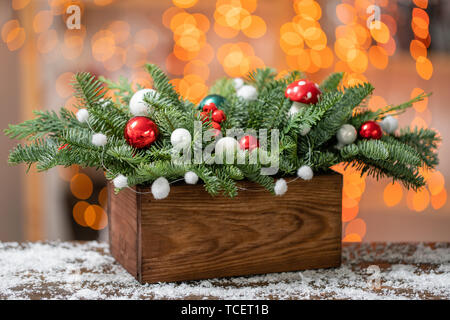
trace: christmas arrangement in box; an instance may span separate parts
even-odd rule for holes
[[[422,94],[403,104],[387,106],[375,111],[368,108],[366,103],[374,88],[369,83],[348,87],[341,85],[343,73],[332,74],[319,85],[307,79],[297,70],[281,76],[269,68],[255,70],[244,79],[220,79],[211,88],[209,94],[197,106],[180,96],[162,71],[156,65],[146,65],[153,80],[153,88],[133,88],[125,78],[115,82],[86,73],[78,73],[73,79],[78,111],[74,114],[63,107],[59,113],[51,111],[36,111],[36,118],[17,125],[11,125],[5,131],[8,136],[29,141],[10,152],[9,163],[37,164],[38,170],[47,170],[57,165],[95,167],[105,172],[109,185],[109,224],[111,251],[115,258],[141,282],[175,281],[336,266],[340,264],[342,177],[329,168],[343,162],[360,170],[361,174],[377,178],[387,177],[400,181],[408,188],[418,189],[426,184],[418,169],[423,167],[434,168],[438,163],[436,148],[440,139],[432,129],[398,128],[397,115],[427,96]]]

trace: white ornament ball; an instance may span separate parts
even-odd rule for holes
[[[312,179],[314,174],[312,168],[306,165],[304,165],[300,167],[297,172],[298,177],[299,177],[304,180],[310,180]]]
[[[309,125],[305,125],[300,131],[300,135],[303,136],[307,135],[311,130],[311,127]]]
[[[170,186],[168,181],[165,177],[160,177],[154,181],[151,187],[151,191],[153,195],[154,198],[158,200],[166,198],[169,194],[170,190]]]
[[[257,89],[254,87],[250,85],[243,85],[242,87],[238,89],[237,94],[237,96],[247,101],[249,101],[256,100],[258,96]]]
[[[97,133],[92,136],[92,144],[98,147],[102,147],[106,145],[107,143],[107,136],[103,134],[99,133]]]
[[[134,94],[130,100],[129,104],[130,112],[135,116],[144,116],[148,115],[149,111],[149,107],[144,101],[144,96],[147,94],[157,95],[156,91],[152,89],[141,89]],[[150,106],[150,112],[152,112],[152,108]]]
[[[338,142],[339,145],[346,145],[351,144],[355,141],[357,137],[357,133],[356,128],[349,124],[345,124],[341,126],[341,128],[337,131],[336,135]]]
[[[233,155],[236,151],[239,145],[236,139],[229,137],[224,137],[220,139],[216,142],[215,148],[215,152],[216,156],[222,157],[226,154],[231,154]]]
[[[197,183],[199,178],[197,174],[195,172],[189,171],[185,173],[184,178],[186,183],[188,184],[192,184],[192,185]]]
[[[176,128],[172,133],[170,138],[172,146],[175,147],[180,148],[184,148],[190,145],[192,140],[190,132],[186,129],[182,128]]]
[[[76,117],[78,121],[82,123],[87,122],[87,121],[89,117],[89,113],[87,109],[81,109],[76,113]]]
[[[115,188],[117,188],[121,189],[128,186],[128,184],[127,177],[121,174],[118,175],[118,176],[113,179],[113,183]]]
[[[244,82],[242,78],[234,78],[233,80],[233,84],[236,90],[240,89],[243,85],[244,87]]]
[[[283,195],[287,192],[288,188],[287,183],[284,179],[281,178],[277,180],[275,184],[274,189],[275,194],[279,196]]]
[[[391,116],[386,116],[380,123],[381,128],[387,133],[390,134],[394,133],[398,128],[398,119],[395,118]]]

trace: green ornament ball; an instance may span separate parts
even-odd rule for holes
[[[213,103],[215,104],[217,108],[220,108],[223,104],[225,102],[225,98],[223,96],[215,94],[211,94],[202,99],[198,107],[199,110],[202,110],[204,106],[205,105],[212,102]]]

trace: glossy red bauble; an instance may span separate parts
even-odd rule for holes
[[[292,101],[299,102],[305,104],[317,104],[321,92],[318,85],[315,83],[306,79],[302,79],[294,82],[288,85],[285,92],[285,96]]]
[[[206,104],[203,107],[203,112],[207,112],[208,113],[213,112],[217,110],[218,110],[216,106],[213,102],[210,102]]]
[[[212,120],[216,122],[220,123],[226,120],[226,116],[223,110],[215,110],[212,114]]]
[[[142,116],[138,116],[129,120],[126,125],[124,131],[124,137],[128,144],[133,147],[139,149],[147,148],[157,139],[158,133],[158,128],[156,124],[149,118]]]
[[[242,137],[239,142],[240,148],[243,150],[252,150],[259,147],[259,143],[256,137],[249,135],[245,135],[247,136]]]
[[[359,131],[359,133],[362,138],[371,139],[380,139],[382,136],[382,131],[381,127],[377,122],[373,121],[366,121],[361,127]]]

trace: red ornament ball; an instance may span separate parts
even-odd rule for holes
[[[128,144],[133,147],[139,149],[147,148],[157,139],[158,133],[158,128],[156,124],[149,118],[142,116],[137,116],[130,119],[127,123],[124,130],[124,137]]]
[[[210,102],[208,103],[203,106],[203,112],[207,112],[208,113],[213,112],[219,109],[216,106],[213,102]]]
[[[380,139],[382,136],[382,131],[381,127],[377,122],[373,121],[366,121],[360,128],[359,133],[362,138],[371,139]]]
[[[226,120],[226,116],[223,110],[215,110],[212,114],[212,120],[216,122],[221,123]]]
[[[259,147],[259,143],[256,137],[249,135],[245,135],[247,136],[242,137],[239,142],[240,148],[243,150],[252,150]]]
[[[320,94],[321,96],[321,91],[318,85],[315,83],[306,79],[300,79],[288,85],[285,92],[285,97],[289,98],[292,101],[298,102],[306,104],[316,104],[318,101]]]

